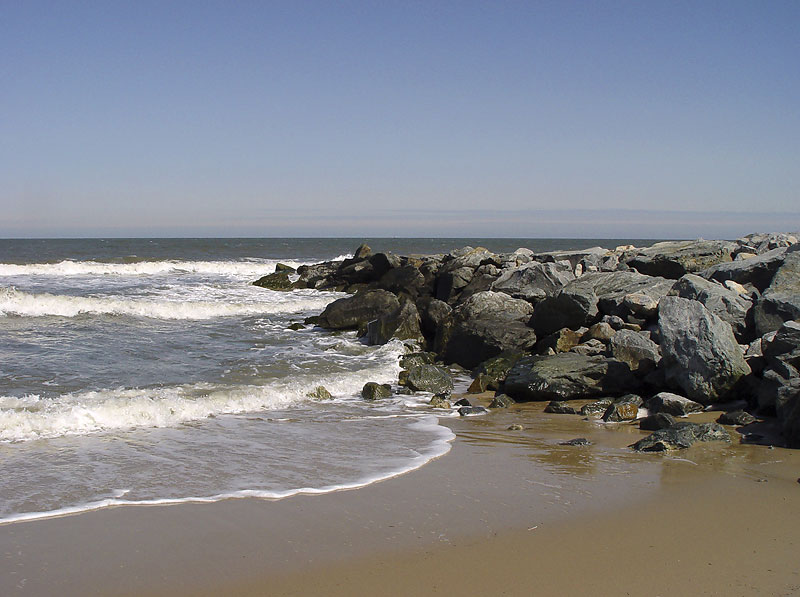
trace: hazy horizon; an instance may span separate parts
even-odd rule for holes
[[[0,111],[0,237],[204,236],[387,236],[636,237],[731,237],[755,231],[799,229],[800,179],[800,2],[765,3],[496,2],[376,3],[372,2],[162,3],[145,0],[134,4],[7,2],[0,11]]]

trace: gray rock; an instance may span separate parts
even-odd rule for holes
[[[329,288],[336,284],[332,280],[338,269],[343,262],[341,261],[331,261],[310,265],[305,265],[298,267],[297,272],[299,276],[299,280],[295,283],[295,287],[300,288],[314,288],[318,289]]]
[[[772,281],[756,304],[754,311],[755,326],[758,336],[779,329],[784,322],[800,318],[800,251],[788,250],[783,263],[777,271]]]
[[[510,397],[505,394],[500,394],[495,396],[489,405],[489,408],[508,408],[516,402]]]
[[[535,308],[530,324],[539,336],[547,336],[563,328],[576,329],[591,323],[598,316],[597,297],[591,287],[572,287],[568,284],[553,296],[541,301]]]
[[[292,289],[293,285],[289,278],[288,273],[284,271],[280,272],[275,272],[262,277],[252,283],[253,285],[272,290],[284,291]]]
[[[654,369],[661,360],[660,350],[657,344],[640,333],[625,329],[620,329],[612,338],[610,342],[611,351],[614,358],[626,363],[632,371],[639,371],[645,374]]]
[[[534,261],[538,261],[544,263],[551,263],[568,262],[573,271],[582,261],[593,261],[592,257],[602,258],[609,254],[609,250],[598,246],[579,250],[555,251],[539,253],[532,255]]]
[[[513,366],[506,377],[505,392],[516,400],[523,401],[565,400],[598,395],[619,394],[639,386],[627,365],[619,361],[596,356],[587,356],[571,353],[562,353],[550,356],[535,356],[522,358]]]
[[[562,401],[555,401],[555,400],[548,403],[548,404],[544,409],[544,413],[557,414],[576,414],[576,410],[566,402]]]
[[[634,450],[647,452],[654,451],[666,451],[687,448],[697,442],[722,441],[730,442],[730,435],[723,427],[715,423],[708,423],[700,424],[688,422],[680,422],[667,429],[663,429],[655,432],[631,446]]]
[[[431,352],[414,352],[400,356],[399,363],[401,368],[407,370],[414,366],[426,364],[434,364],[436,355]]]
[[[770,250],[781,247],[788,247],[798,243],[798,237],[796,234],[774,233],[754,233],[737,240],[740,246],[749,248],[752,247],[753,251],[759,255]]]
[[[589,338],[601,341],[607,343],[611,340],[616,333],[616,331],[609,323],[601,321],[592,325],[588,331]]]
[[[375,382],[368,382],[363,387],[361,393],[362,398],[370,401],[383,398],[387,398],[392,395],[391,386],[388,384],[379,384]]]
[[[394,338],[401,340],[413,340],[424,342],[424,337],[420,328],[421,320],[415,304],[403,294],[399,300],[400,305],[397,309],[367,323],[367,341],[369,345],[382,345]]]
[[[443,323],[452,313],[452,307],[443,301],[430,297],[425,297],[418,300],[416,304],[421,318],[421,328],[425,336],[430,339],[434,338],[439,328]]]
[[[666,413],[656,413],[643,418],[639,420],[639,427],[641,430],[654,431],[670,428],[677,423],[675,417]]]
[[[661,300],[659,310],[659,333],[661,340],[662,364],[667,382],[680,389],[690,398],[702,404],[708,404],[729,399],[736,384],[740,378],[750,373],[750,369],[728,323],[711,313],[699,302],[678,297],[667,296]]]
[[[725,263],[720,263],[700,272],[704,278],[722,283],[732,281],[742,285],[750,284],[762,292],[770,285],[775,274],[784,261],[786,251],[786,247],[774,249],[756,257]]]
[[[447,409],[451,409],[451,403],[444,397],[440,395],[436,395],[431,398],[428,404],[434,408]]]
[[[474,319],[490,319],[502,321],[528,321],[533,313],[534,309],[526,300],[516,299],[502,292],[484,291],[472,295],[455,309],[454,316],[463,321]]]
[[[531,302],[537,302],[553,294],[575,278],[571,268],[553,263],[539,263],[533,262],[504,272],[492,285],[492,290],[505,293],[513,297]]]
[[[739,341],[748,342],[752,339],[753,327],[750,312],[753,306],[752,301],[736,292],[694,274],[687,274],[678,280],[670,291],[669,295],[698,301],[704,305],[709,311],[730,324],[735,336]]]
[[[650,413],[664,413],[679,417],[686,416],[692,413],[700,412],[704,409],[703,405],[682,396],[668,392],[660,392],[648,400],[645,406]]]
[[[743,426],[756,422],[756,418],[752,415],[742,410],[738,410],[722,414],[717,420],[717,423],[724,425]]]
[[[488,413],[487,409],[481,406],[463,406],[458,409],[458,414],[463,417],[463,416],[467,416],[482,415]]]
[[[297,270],[293,267],[283,263],[278,262],[275,266],[275,272],[295,273]]]
[[[363,243],[358,247],[354,253],[354,259],[360,260],[369,258],[372,254],[372,250],[367,244]]]
[[[774,409],[781,425],[783,435],[789,447],[800,447],[800,321],[791,321],[784,324],[772,337],[766,336],[762,339],[762,348],[766,365],[761,383],[758,389],[758,399],[760,407],[765,410]]]
[[[583,406],[580,410],[580,414],[583,416],[602,416],[613,402],[613,398],[602,398],[602,399],[592,402]]]
[[[695,241],[670,241],[657,243],[650,247],[640,250],[636,256],[627,262],[629,266],[644,274],[654,276],[676,279],[688,273],[694,273],[708,268],[719,263],[732,261],[732,252],[738,247],[735,243],[724,241],[715,241],[697,240]]]
[[[321,315],[316,318],[315,323],[321,327],[329,329],[356,329],[360,327],[366,327],[367,323],[384,315],[388,315],[399,309],[400,305],[396,295],[384,290],[366,290],[349,297],[339,299],[328,305]]]
[[[419,269],[413,265],[410,264],[388,270],[379,280],[377,284],[379,288],[398,294],[402,292],[414,297],[425,294],[426,284],[426,279]]]
[[[408,371],[408,375],[405,381],[405,385],[414,391],[421,391],[436,394],[452,392],[454,386],[452,379],[447,371],[434,365],[426,364],[412,366]]]
[[[440,273],[437,279],[435,289],[435,298],[449,303],[453,303],[462,289],[466,287],[472,279],[474,272],[473,268],[466,267],[462,267],[457,269]]]
[[[570,352],[588,356],[597,355],[604,355],[607,351],[606,345],[598,339],[590,339],[572,348]]]
[[[589,446],[593,443],[586,438],[576,438],[562,442],[559,442],[559,445],[566,446]]]

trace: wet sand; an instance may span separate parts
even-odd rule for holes
[[[800,568],[796,565],[800,528],[800,451],[739,444],[736,432],[732,444],[702,444],[668,455],[632,453],[626,446],[647,434],[630,425],[604,425],[575,416],[542,414],[543,404],[517,406],[482,417],[444,420],[457,434],[451,452],[417,471],[358,490],[272,501],[248,499],[176,506],[115,508],[73,516],[0,526],[0,595],[347,595],[367,593],[386,595],[428,594],[505,595],[787,595],[800,593]],[[561,446],[558,442],[581,436],[591,439],[592,446]],[[717,413],[705,413],[691,420],[713,420]],[[521,431],[506,430],[512,422],[527,427]]]

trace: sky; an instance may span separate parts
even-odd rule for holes
[[[757,230],[800,230],[800,1],[469,2],[430,1],[156,2],[48,2],[0,0],[0,237],[191,236],[401,236],[731,238]]]

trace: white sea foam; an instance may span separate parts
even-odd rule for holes
[[[111,389],[63,395],[56,398],[43,398],[37,395],[0,397],[0,441],[15,442],[69,435],[80,435],[103,431],[129,429],[139,427],[169,427],[218,415],[243,413],[284,408],[310,399],[306,395],[322,384],[335,396],[351,397],[361,390],[366,377],[382,383],[396,379],[399,368],[397,357],[403,350],[399,343],[392,343],[377,349],[374,361],[366,361],[367,367],[358,371],[311,378],[301,375],[292,380],[283,379],[264,385],[213,386],[208,384],[196,384],[140,389]]]
[[[230,316],[287,313],[321,310],[335,298],[328,294],[269,294],[270,301],[231,302],[166,300],[139,298],[86,297],[40,293],[29,293],[10,288],[0,288],[0,315],[13,315],[29,317],[53,316],[74,317],[83,314],[95,314],[122,315],[176,320],[181,319],[196,320]]]
[[[264,259],[262,260],[230,261],[192,261],[174,260],[144,261],[128,263],[112,263],[106,262],[65,260],[55,263],[40,263],[22,264],[0,263],[0,276],[17,276],[28,275],[51,276],[95,276],[100,275],[123,276],[138,276],[159,275],[173,273],[184,273],[239,276],[244,277],[262,276],[274,272],[277,262],[296,268],[302,265],[315,263],[320,260],[309,261]],[[351,255],[338,255],[334,260],[350,259]]]
[[[130,490],[116,490],[113,497],[61,508],[55,510],[14,514],[0,519],[0,524],[4,524],[71,515],[116,506],[149,505],[171,505],[185,503],[210,503],[230,499],[246,498],[281,499],[298,495],[316,495],[338,491],[356,489],[378,482],[399,476],[417,469],[434,459],[444,455],[450,450],[452,441],[457,437],[449,428],[439,425],[436,417],[432,415],[424,415],[418,417],[409,427],[429,432],[434,436],[427,449],[418,453],[403,465],[380,473],[343,483],[318,487],[306,486],[277,491],[250,489],[219,493],[215,495],[139,500],[126,500],[121,498]]]

